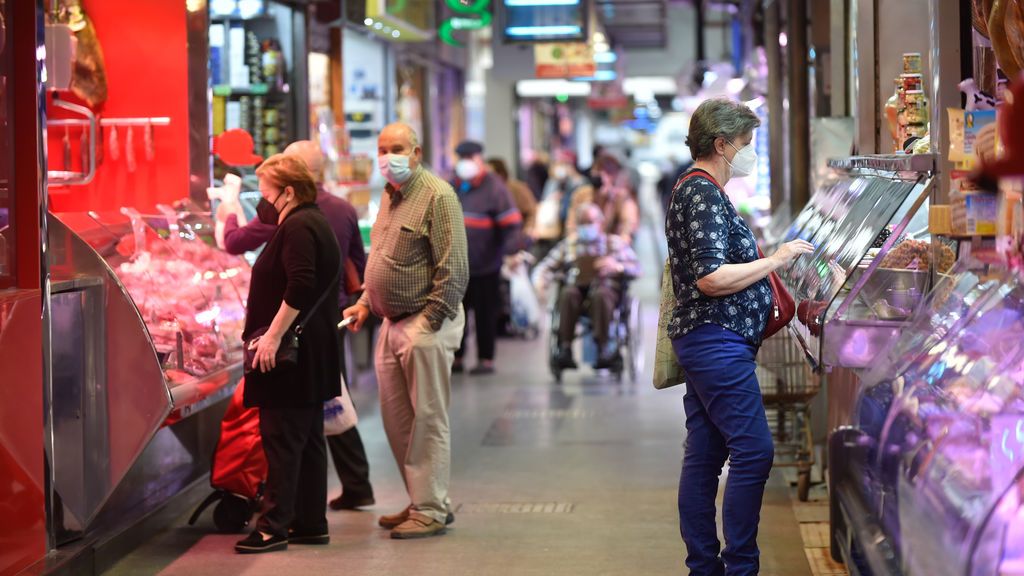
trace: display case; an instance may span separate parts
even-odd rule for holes
[[[968,269],[966,263],[939,282],[921,311],[874,366],[863,373],[854,427],[838,431],[832,438],[833,544],[853,573],[1003,576],[1024,574],[1024,278],[1019,271],[997,268]]]
[[[117,286],[130,300],[145,328],[143,336],[151,348],[150,353],[135,360],[140,363],[155,362],[173,403],[174,417],[183,417],[228,395],[241,375],[242,335],[250,270],[246,260],[219,251],[214,244],[214,225],[207,214],[178,213],[165,206],[155,214],[143,214],[126,207],[119,212],[51,214],[51,244],[54,255],[54,279],[58,282],[78,281],[108,270]],[[106,330],[118,330],[117,326],[108,326]]]
[[[815,250],[778,272],[797,304],[797,319],[789,325],[811,363],[818,368],[842,367],[862,369],[899,334],[899,330],[916,310],[931,284],[932,250],[927,229],[927,209],[935,157],[930,155],[857,157],[831,161],[834,177],[820,188],[790,226],[782,241],[800,238],[814,244]],[[950,252],[943,266],[952,266],[953,256]]]

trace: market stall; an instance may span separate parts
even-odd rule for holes
[[[905,327],[889,349],[863,377],[856,410],[856,426],[838,431],[832,438],[833,546],[854,574],[1011,575],[1024,574],[1024,350],[1020,347],[1024,337],[1024,278],[1019,270],[1000,265],[973,267],[963,261],[952,274],[942,279],[925,304],[926,309]]]
[[[38,365],[5,367],[24,387],[21,396],[40,399],[42,406],[29,412],[42,415],[41,498],[35,511],[43,520],[43,546],[30,549],[15,542],[15,552],[35,572],[89,573],[104,570],[147,535],[147,521],[171,505],[189,506],[205,486],[225,401],[241,378],[241,339],[249,277],[248,263],[216,249],[210,212],[203,204],[210,177],[208,34],[212,8],[203,3],[154,2],[129,10],[112,3],[85,1],[37,4],[21,15],[17,30],[46,30],[33,39],[36,54],[47,54],[46,66],[24,71],[7,85],[36,86],[37,97],[22,99],[16,115],[30,119],[20,130],[38,137],[40,169],[33,183],[39,190],[18,192],[36,203],[21,213],[38,215],[39,241],[17,245],[17,258],[37,257],[45,296],[33,315],[42,322],[42,337],[22,327],[22,339],[44,353]],[[296,13],[269,3],[260,25],[291,23]],[[7,437],[15,454],[32,448],[21,438]],[[19,154],[30,155],[35,145],[19,147]],[[5,330],[5,346],[15,333]]]

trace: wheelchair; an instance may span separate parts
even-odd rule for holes
[[[618,303],[614,308],[609,329],[609,340],[615,343],[617,350],[617,360],[609,370],[616,380],[622,381],[624,376],[628,377],[630,382],[636,383],[638,375],[642,374],[644,365],[642,316],[640,301],[631,295],[629,289],[629,281],[624,280]],[[564,284],[564,279],[556,283],[557,289],[556,296],[549,302],[551,318],[548,337],[549,367],[556,382],[561,383],[563,369],[558,362],[559,348],[558,334],[561,319],[560,315],[559,302]],[[596,345],[592,336],[588,297],[584,302],[583,310],[576,328],[576,340],[584,340],[584,353],[581,359],[585,364],[588,347],[596,352]]]

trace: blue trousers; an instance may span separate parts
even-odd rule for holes
[[[686,379],[687,390],[684,399],[687,434],[678,497],[681,534],[687,549],[686,565],[692,576],[740,576],[757,575],[759,568],[759,552],[756,541],[764,488],[772,466],[774,449],[755,372],[756,347],[734,332],[716,325],[704,325],[672,342]],[[721,551],[716,524],[716,496],[723,467],[727,459],[731,463],[724,496],[723,519],[726,547]]]

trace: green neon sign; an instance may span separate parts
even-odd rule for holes
[[[489,8],[490,0],[445,0],[446,5],[454,12],[464,16],[455,16],[444,21],[439,28],[439,37],[447,44],[458,47],[464,45],[453,37],[453,32],[464,30],[470,31],[483,29],[490,25],[492,18]]]

